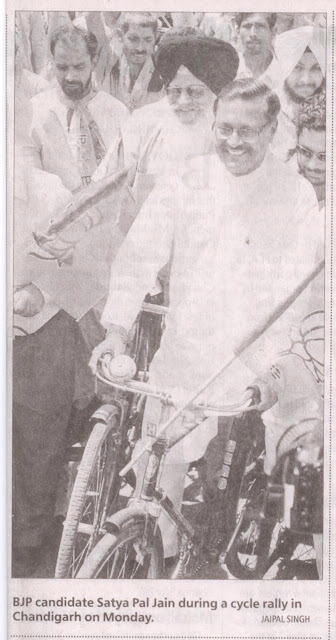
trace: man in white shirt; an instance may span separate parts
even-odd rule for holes
[[[39,168],[59,176],[65,187],[71,191],[90,183],[92,175],[104,157],[106,150],[114,141],[117,143],[121,126],[128,116],[128,110],[121,102],[104,92],[95,90],[92,83],[92,76],[98,44],[95,35],[72,26],[64,25],[54,31],[50,40],[50,49],[53,56],[55,75],[59,85],[32,98],[33,115],[31,133],[35,146],[35,153],[32,160]]]
[[[67,24],[63,24],[53,31],[50,38],[50,47],[58,86],[36,96],[31,100],[32,112],[31,136],[33,144],[29,151],[26,162],[44,171],[59,177],[63,186],[72,193],[91,184],[92,176],[102,161],[108,148],[120,143],[120,127],[128,117],[128,110],[120,101],[103,91],[97,91],[94,87],[92,79],[98,45],[96,37],[91,33]],[[63,288],[64,296],[73,299],[87,296],[87,310],[96,305],[103,296],[108,282],[108,273],[111,251],[113,255],[117,234],[115,229],[117,214],[116,207],[108,206],[109,214],[102,224],[94,228],[77,249],[74,266],[79,267],[78,286],[74,288],[70,280],[67,287]],[[91,347],[96,339],[96,322],[91,312],[90,321],[81,327]],[[92,286],[83,293],[85,286],[93,279],[97,282],[96,291],[92,291]],[[74,277],[75,270],[71,268],[65,272]],[[95,300],[90,303],[92,296]]]
[[[315,234],[317,201],[312,185],[270,154],[269,145],[275,133],[280,105],[278,98],[267,86],[252,79],[235,80],[222,90],[215,104],[216,118],[214,127],[217,155],[198,156],[180,178],[157,186],[146,201],[112,265],[109,295],[101,321],[107,330],[106,340],[93,351],[91,366],[94,371],[98,360],[103,351],[110,350],[116,355],[123,352],[127,333],[135,318],[144,295],[154,283],[158,270],[167,262],[174,245],[170,282],[170,307],[160,348],[154,357],[150,370],[151,384],[171,392],[177,387],[185,392],[196,389],[225,359],[248,331],[283,299],[310,269],[314,263],[316,238]],[[209,418],[173,449],[167,457],[161,484],[177,506],[181,504],[184,480],[189,462],[202,456],[209,441],[217,432],[217,424]],[[261,349],[244,364],[240,361],[224,379],[220,379],[206,391],[202,399],[218,404],[232,402],[266,365],[260,355]],[[176,538],[166,522],[162,528],[166,556],[176,553]],[[149,402],[143,425],[145,438],[147,423],[158,423],[159,407]],[[173,426],[173,430],[183,428],[180,423]]]
[[[123,208],[121,223],[123,230],[127,231],[131,223],[160,176],[168,174],[179,165],[185,162],[192,156],[213,151],[213,141],[211,131],[213,120],[213,106],[215,98],[226,83],[235,78],[238,62],[237,53],[231,45],[218,39],[206,37],[203,33],[191,28],[171,29],[161,38],[156,55],[156,68],[162,78],[165,88],[166,96],[154,104],[148,105],[135,111],[122,128],[120,152],[117,158],[115,147],[108,151],[95,176],[111,173],[120,161],[120,155],[125,166],[134,168],[129,174],[128,182],[132,196],[129,206]]]
[[[80,188],[85,192],[93,172],[103,157],[106,146],[118,139],[120,124],[127,115],[126,107],[107,94],[93,91],[91,81],[96,39],[71,27],[63,26],[50,38],[59,87],[38,95],[28,103],[25,95],[17,89],[16,101],[15,206],[14,324],[17,328],[13,355],[13,577],[32,577],[42,553],[55,529],[53,518],[59,472],[64,460],[68,424],[73,402],[78,409],[88,406],[94,394],[93,379],[85,363],[85,354],[102,338],[95,332],[101,328],[90,311],[104,295],[108,285],[109,260],[106,255],[113,241],[112,224],[108,218],[89,232],[76,250],[72,265],[60,269],[57,260],[40,260],[36,256],[48,257],[37,246],[32,249],[32,233],[44,227],[58,208],[71,201],[71,192]],[[33,109],[33,122],[30,136],[31,114]],[[81,330],[90,345],[85,344]]]
[[[277,17],[277,13],[241,13],[236,13],[236,22],[242,47],[242,51],[240,54],[240,66],[238,72],[237,77],[253,77],[261,81],[270,83],[270,79],[275,65],[273,50],[274,27],[276,23]]]
[[[158,17],[148,12],[123,12],[114,26],[113,40],[112,44],[105,32],[100,13],[89,11],[86,17],[87,28],[95,34],[99,43],[98,61],[95,73],[95,80],[99,86],[125,104],[130,112],[143,106],[157,101],[161,98],[164,92],[161,78],[155,67],[153,56],[158,34]]]

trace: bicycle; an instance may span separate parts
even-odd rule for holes
[[[241,487],[236,513],[237,523],[223,559],[230,572],[236,577],[242,579],[318,579],[318,575],[312,537],[313,533],[322,533],[323,460],[321,454],[321,448],[317,445],[307,461],[307,439],[317,420],[307,419],[292,426],[284,433],[277,446],[277,462],[270,478],[267,478],[261,468],[255,476],[247,472]]]
[[[211,523],[215,531],[213,544],[209,547],[209,529],[206,533],[193,526],[173,504],[160,487],[160,478],[167,452],[190,432],[198,426],[200,419],[190,422],[190,412],[186,412],[185,419],[188,426],[187,433],[171,438],[157,436],[143,454],[147,457],[146,470],[142,485],[137,487],[126,508],[117,512],[107,519],[104,525],[105,533],[87,557],[75,578],[114,578],[121,579],[164,578],[164,565],[162,540],[158,518],[164,512],[173,522],[177,530],[181,541],[179,557],[171,575],[171,579],[194,577],[201,565],[217,564],[220,552],[220,543],[224,536],[223,525],[226,517],[218,518],[218,509],[213,509],[214,503],[212,501],[210,512],[215,516]],[[121,390],[125,393],[132,391],[139,392],[144,396],[159,399],[162,405],[162,422],[174,404],[170,396],[143,383],[133,382],[118,384],[105,380],[98,371],[97,377],[107,385]],[[243,404],[220,407],[195,405],[194,409],[202,412],[202,418],[215,415],[220,416],[239,416],[243,413],[253,411],[249,400]],[[230,475],[226,471],[234,460],[234,455],[225,457],[224,461],[222,479]],[[234,467],[241,467],[241,457],[236,456]],[[131,462],[122,470],[122,475],[135,463]],[[229,448],[233,446],[232,439],[229,443]]]
[[[102,389],[97,386],[96,392],[103,404],[95,411],[90,420],[90,435],[79,446],[72,448],[72,460],[80,462],[72,490],[59,548],[55,572],[55,578],[66,578],[75,576],[85,559],[103,533],[102,525],[107,517],[119,508],[121,480],[119,472],[123,465],[129,460],[136,441],[140,435],[143,403],[137,393],[124,394],[122,391]],[[137,364],[137,379],[146,380],[150,363],[154,354],[159,346],[165,316],[167,309],[154,301],[159,298],[147,296],[142,306],[142,310],[133,328],[128,351]],[[132,474],[128,474],[127,482],[135,484],[135,480]]]
[[[194,569],[190,571],[187,567],[193,564],[192,559],[199,558],[202,564],[219,560],[230,546],[232,538],[227,546],[227,538],[231,523],[224,533],[218,530],[216,534],[220,542],[215,545],[213,554],[209,553],[209,546],[206,539],[188,521],[160,489],[159,480],[166,452],[188,434],[180,435],[170,442],[160,432],[150,447],[147,446],[141,455],[146,454],[146,472],[141,486],[137,488],[127,507],[108,518],[103,528],[104,535],[86,559],[76,577],[80,578],[103,577],[131,578],[162,577],[163,557],[161,535],[157,520],[162,511],[173,521],[182,541],[179,559],[171,577],[175,578],[192,576]],[[196,398],[251,344],[280,316],[323,268],[323,260],[313,270],[277,308],[247,336],[241,342],[225,361],[218,370],[214,371],[198,390],[194,391],[188,401],[188,409],[192,405],[203,412],[203,416],[210,415],[237,416],[247,411],[254,411],[254,406],[249,402],[243,406],[219,407],[208,407],[193,405]],[[256,436],[252,448],[246,448],[242,459],[237,467],[239,473],[235,483],[230,482],[230,473],[222,478],[235,490],[239,485],[238,498],[252,472],[251,488],[258,487],[257,479],[264,476],[259,472],[261,463],[260,445]],[[162,419],[163,423],[171,400],[164,394],[144,386],[138,392],[159,399],[162,403]],[[229,523],[227,502],[225,498],[228,492],[224,492],[224,501],[219,503],[225,515],[221,522]],[[164,430],[182,413],[182,408],[174,413],[165,423]],[[125,392],[135,390],[134,383],[116,386]],[[122,470],[121,475],[125,475],[140,457],[138,456]],[[239,446],[236,451],[226,453],[232,455],[231,461],[239,459]],[[195,419],[189,426],[188,433],[197,427],[199,423]],[[235,517],[232,521],[234,527],[234,538],[238,527]],[[111,382],[108,382],[97,373],[99,379],[111,386]],[[223,468],[230,466],[224,459]],[[220,556],[219,550],[224,540]]]

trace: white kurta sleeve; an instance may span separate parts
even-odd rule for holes
[[[259,321],[266,319],[267,315],[275,309],[278,304],[286,299],[295,289],[313,270],[316,264],[317,250],[323,236],[323,221],[319,211],[316,197],[313,187],[304,178],[300,178],[296,186],[296,193],[287,215],[286,227],[279,232],[279,259],[275,262],[273,271],[271,262],[268,268],[273,280],[266,285],[269,293],[263,305],[259,305]],[[290,335],[293,327],[298,326],[309,311],[312,284],[310,284],[287,309],[241,357],[242,361],[259,376],[264,377],[265,372],[290,345]],[[258,308],[255,315],[258,317]]]
[[[145,203],[122,245],[112,266],[108,299],[100,321],[106,328],[111,324],[120,325],[129,330],[135,319],[145,295],[154,286],[158,272],[168,261],[171,253],[175,224],[174,220],[177,213],[178,204],[174,185],[167,182],[163,185],[156,187]]]
[[[140,109],[134,112],[123,125],[121,131],[122,145],[122,149],[124,164],[126,167],[135,166],[137,165],[139,158],[141,146],[144,135],[144,126],[146,123]],[[147,112],[145,109],[145,115]]]

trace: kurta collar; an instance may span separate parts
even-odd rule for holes
[[[64,94],[59,84],[57,90],[57,94],[60,100],[68,109],[72,109],[74,110],[83,108],[94,98],[97,93],[97,90],[91,86],[90,90],[84,97],[79,100],[72,100]]]
[[[230,173],[226,168],[224,164],[218,159],[225,177],[225,180],[232,184],[238,186],[251,184],[262,181],[269,175],[270,171],[270,167],[273,163],[273,157],[272,153],[268,150],[263,161],[259,167],[251,173],[244,175],[240,176],[236,176]]]

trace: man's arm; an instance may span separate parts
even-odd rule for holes
[[[130,230],[112,266],[108,299],[102,315],[101,322],[107,330],[107,338],[94,349],[89,365],[94,373],[99,359],[104,352],[108,351],[115,356],[124,352],[128,332],[136,317],[146,293],[154,286],[158,271],[168,262],[172,247],[174,231],[174,216],[178,206],[177,202],[173,202],[175,190],[171,185],[170,188],[158,187],[152,192]]]
[[[288,294],[297,286],[298,282],[310,273],[316,263],[322,259],[321,251],[324,235],[324,219],[322,214],[319,210],[315,192],[311,184],[302,177],[295,210],[293,212],[293,227],[287,231],[292,235],[291,251],[287,251],[283,259],[283,271],[279,274],[280,282],[288,284]],[[254,381],[252,388],[257,387],[260,394],[260,402],[257,408],[261,411],[265,411],[271,407],[277,402],[279,393],[279,380],[274,374],[274,367],[279,362],[283,363],[282,353],[290,348],[290,334],[293,327],[298,327],[305,316],[313,311],[320,310],[321,305],[314,302],[316,287],[322,285],[324,279],[320,276],[315,279],[280,318],[270,332],[265,333],[262,349],[267,353],[268,347],[273,356],[259,372],[259,378]],[[259,347],[252,359],[258,357]],[[323,296],[321,291],[321,295],[317,296],[320,301]]]
[[[168,183],[163,187],[157,187],[151,194],[144,205],[120,249],[111,269],[109,294],[101,321],[106,328],[111,324],[121,325],[128,331],[132,326],[146,293],[154,286],[158,272],[169,260],[173,240],[175,207],[178,206],[173,192]]]
[[[105,31],[100,12],[92,11],[86,13],[86,22],[88,31],[94,34],[99,44],[98,54],[94,72],[97,84],[103,89],[110,93],[110,75],[113,67],[116,63],[118,59],[112,50],[110,43]]]

